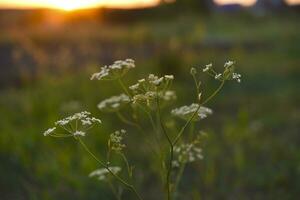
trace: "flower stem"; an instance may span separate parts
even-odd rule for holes
[[[164,134],[170,146],[170,157],[168,165],[166,180],[167,194],[167,199],[170,200],[171,200],[171,192],[170,181],[172,169],[172,164],[174,155],[174,151],[173,144],[168,134],[167,134],[166,130],[162,121],[160,105],[159,103],[159,99],[158,94],[156,98],[157,103],[157,107],[158,111],[159,121]]]
[[[173,145],[175,145],[178,141],[187,127],[191,122],[192,120],[198,112],[202,105],[206,104],[209,101],[221,90],[224,85],[225,81],[222,81],[220,85],[206,100],[200,104],[199,105],[197,109],[186,123],[181,129],[177,136],[176,137],[173,142]]]
[[[119,78],[118,81],[120,85],[126,94],[130,97],[132,97],[125,85],[121,78]]]
[[[79,136],[78,139],[78,140],[83,147],[97,162],[103,167],[107,170],[108,170],[109,173],[121,183],[130,190],[136,195],[137,199],[142,200],[141,196],[138,193],[133,185],[128,183],[116,174],[105,164],[100,160],[93,154],[82,140]]]
[[[115,187],[111,181],[112,180],[108,180],[108,183],[113,193],[117,200],[121,200],[121,198],[117,191]]]

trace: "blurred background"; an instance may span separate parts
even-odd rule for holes
[[[188,167],[180,187],[183,195],[178,199],[281,199],[298,199],[300,195],[300,77],[300,0],[113,0],[68,0],[53,1],[47,0],[0,0],[0,194],[0,199],[6,200],[23,199],[114,199],[108,187],[103,183],[87,177],[88,173],[98,167],[74,140],[60,140],[43,137],[42,133],[58,119],[69,114],[83,110],[88,110],[106,122],[84,139],[98,155],[103,155],[108,134],[115,130],[115,126],[124,127],[114,116],[100,113],[97,109],[97,103],[109,96],[119,94],[121,90],[118,86],[107,82],[89,81],[90,75],[105,64],[110,64],[115,60],[129,58],[135,59],[137,68],[129,73],[124,81],[130,85],[150,72],[160,74],[174,74],[176,78],[174,88],[179,90],[177,105],[190,104],[193,100],[193,83],[189,73],[190,66],[200,67],[212,62],[220,71],[227,60],[236,60],[238,72],[242,74],[242,84],[229,83],[209,106],[216,112],[202,123],[200,128],[208,132],[208,138],[204,148],[204,160]],[[136,134],[126,139],[132,144],[128,148],[136,165],[142,168],[142,183],[137,188],[150,199],[162,199],[152,172],[136,150],[142,147]],[[204,96],[218,86],[215,81],[203,75]],[[135,199],[129,194],[125,194],[126,199]]]

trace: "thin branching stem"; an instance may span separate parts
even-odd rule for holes
[[[126,157],[123,153],[119,153],[122,158],[124,161],[126,165],[127,169],[128,175],[130,178],[131,180],[132,176],[132,171],[128,161]]]
[[[157,132],[153,118],[150,112],[143,108],[143,106],[139,104],[136,104],[143,110],[141,111],[145,112],[149,119],[153,128],[153,130],[155,133],[155,140],[157,144],[158,150],[159,148],[161,152],[161,148],[159,144],[159,140]],[[121,87],[127,95],[131,98],[132,98],[132,96],[126,87],[124,83],[120,77],[118,80],[118,81]],[[162,160],[162,156],[158,153],[160,158],[160,160]]]
[[[133,97],[132,96],[126,87],[122,79],[120,78],[119,77],[118,81],[120,85],[125,92],[129,97]]]
[[[118,192],[115,187],[111,181],[112,180],[109,180],[107,181],[112,191],[112,192],[116,198],[117,200],[121,200],[121,198]]]
[[[120,177],[111,170],[108,166],[109,165],[103,164],[105,163],[100,160],[93,154],[82,140],[79,136],[78,138],[77,138],[79,142],[88,153],[103,167],[115,178],[126,187],[134,193],[139,200],[142,200],[141,196],[138,193],[133,185],[127,182]]]
[[[198,112],[202,105],[206,104],[209,101],[221,90],[224,85],[225,81],[222,81],[218,88],[203,102],[200,104],[199,105],[197,109],[185,124],[181,129],[180,131],[176,137],[173,142],[173,145],[175,145],[179,140],[187,127],[191,122],[195,116]]]
[[[198,111],[199,111],[200,107],[208,102],[221,90],[224,85],[225,81],[222,81],[218,88],[204,101],[200,104],[199,105],[198,109],[194,112],[192,116],[186,123],[182,128],[177,136],[173,142],[173,145],[177,145],[176,144],[180,138],[186,128],[191,122],[192,120],[195,116]],[[185,167],[186,163],[185,163],[180,167],[179,172],[175,181],[174,191],[175,193],[177,189],[180,181],[182,177]]]
[[[185,169],[186,163],[184,163],[180,166],[179,171],[177,174],[177,175],[174,185],[174,195],[176,195],[178,186],[179,186],[180,181],[182,177],[183,173]]]
[[[158,94],[156,98],[157,103],[157,107],[159,119],[160,124],[164,134],[169,144],[170,148],[170,156],[167,171],[166,181],[167,193],[167,199],[170,200],[171,198],[171,190],[170,181],[172,169],[172,165],[174,154],[174,150],[171,138],[169,136],[166,131],[165,127],[162,120],[161,111],[159,101],[159,99]]]

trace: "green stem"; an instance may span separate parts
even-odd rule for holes
[[[159,138],[158,131],[155,125],[154,120],[150,112],[148,111],[144,108],[143,107],[142,105],[138,104],[137,104],[147,116],[150,122],[152,127],[155,134],[154,135],[155,140],[158,148],[161,150],[159,143]]]
[[[131,180],[132,177],[132,171],[128,161],[126,157],[123,153],[120,153],[120,155],[124,161],[126,165],[129,177],[130,177]]]
[[[182,177],[183,173],[185,169],[186,163],[185,163],[181,165],[175,181],[174,188],[174,194],[176,195],[178,187],[179,187],[179,184]]]
[[[118,81],[120,85],[125,92],[129,97],[132,97],[125,85],[121,78],[119,78]]]
[[[195,124],[196,123],[191,123],[189,133],[189,140],[192,140],[194,136]]]
[[[121,200],[121,198],[116,189],[112,183],[111,180],[109,180],[107,181],[113,193],[117,200]]]
[[[172,142],[169,136],[166,131],[166,130],[162,121],[161,112],[159,101],[159,99],[158,94],[156,98],[157,103],[157,107],[158,111],[159,121],[164,134],[170,146],[170,157],[168,166],[166,179],[167,195],[167,199],[170,200],[171,198],[171,194],[170,181],[172,169],[172,165],[174,154],[174,150]]]
[[[112,171],[111,170],[109,167],[100,160],[93,154],[82,140],[79,136],[78,138],[77,138],[80,143],[83,147],[97,162],[103,167],[115,178],[126,187],[134,193],[139,200],[142,200],[141,196],[138,193],[133,185],[128,183]]]
[[[224,85],[225,81],[222,81],[219,87],[202,103],[200,104],[199,105],[197,109],[186,123],[181,129],[177,136],[176,137],[173,142],[173,145],[175,145],[178,141],[187,127],[191,122],[192,120],[198,112],[202,105],[206,104],[209,101],[221,90]]]
[[[225,80],[223,80],[220,85],[215,91],[215,92],[208,97],[201,105],[203,105],[210,101],[217,93],[221,90],[225,83]]]
[[[196,89],[196,96],[197,94],[196,99],[198,99],[198,96],[200,92],[200,89],[196,78],[195,75],[192,75],[195,85]]]
[[[73,137],[73,135],[59,134],[51,134],[48,136],[60,138],[69,137]]]

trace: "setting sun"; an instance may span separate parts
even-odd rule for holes
[[[150,7],[156,5],[161,1],[159,0],[25,0],[27,1],[19,0],[0,0],[0,7],[9,8],[51,8],[64,10],[69,11],[79,9],[91,8],[96,7],[122,8]]]
[[[84,0],[86,1],[80,0],[50,0],[49,3],[51,7],[60,9],[64,10],[69,11],[77,9],[92,7],[100,1],[94,0]]]
[[[239,4],[243,6],[250,6],[255,4],[257,0],[214,0],[215,3],[219,5],[223,5],[235,3]]]
[[[24,9],[41,8],[46,8],[59,9],[69,11],[78,9],[82,9],[99,7],[116,8],[120,8],[124,9],[131,8],[152,7],[158,5],[161,0],[0,0],[0,8],[11,8],[15,9],[16,8]],[[219,5],[223,5],[235,3],[239,4],[243,6],[251,6],[255,4],[258,0],[210,0]],[[283,0],[289,5],[300,5],[300,0]]]

